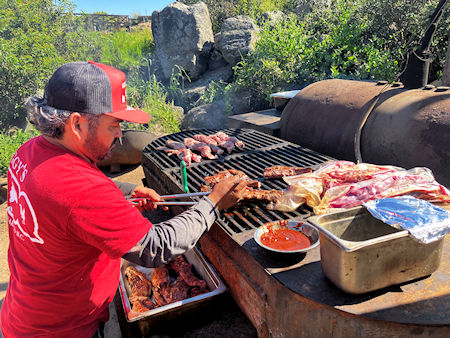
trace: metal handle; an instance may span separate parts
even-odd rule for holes
[[[162,200],[187,198],[192,197],[201,196],[205,196],[210,194],[210,192],[198,192],[194,193],[181,194],[165,195],[161,195],[160,198]],[[147,200],[150,198],[146,197],[137,197],[135,198],[129,198],[128,200],[132,202],[136,202],[142,200]],[[163,201],[159,201],[161,202],[154,202],[154,204],[156,204],[160,203],[161,204],[165,202]],[[187,203],[185,202],[180,202],[183,203]]]
[[[161,201],[159,202],[151,202],[155,205],[176,205],[180,206],[183,205],[188,206],[192,206],[198,204],[198,202],[190,201]],[[137,205],[139,200],[145,200],[145,198],[140,198],[136,199],[129,199],[129,200],[133,205]]]
[[[205,196],[210,194],[210,192],[196,192],[194,193],[177,194],[169,195],[164,195],[160,196],[160,198],[165,200],[170,199],[184,198],[200,196]]]

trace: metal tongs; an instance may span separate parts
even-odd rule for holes
[[[167,201],[165,200],[180,199],[193,197],[200,196],[204,196],[209,194],[211,192],[198,192],[196,193],[185,193],[181,194],[165,195],[161,195],[160,198],[164,201],[157,202],[153,202],[154,205],[189,205],[191,206],[196,204],[199,202],[187,201]],[[138,197],[136,198],[129,198],[128,201],[129,201],[133,204],[137,204],[139,201],[144,200],[148,200],[148,198],[146,197]]]

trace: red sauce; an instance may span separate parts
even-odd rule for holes
[[[281,228],[279,229],[269,229],[269,231],[261,235],[260,241],[264,245],[277,250],[288,251],[298,250],[303,249],[310,246],[310,241],[302,232],[292,230],[288,228]]]

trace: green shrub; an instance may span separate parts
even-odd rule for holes
[[[119,69],[127,73],[140,66],[142,59],[146,57],[153,52],[155,47],[152,34],[150,30],[135,30],[131,32],[121,30],[114,32],[105,34],[103,43],[101,47],[102,53],[100,62]]]
[[[150,74],[150,65],[149,61],[144,59],[148,64],[140,69],[136,69],[130,73],[127,79],[127,96],[128,104],[132,106],[139,107],[150,114],[151,118],[148,127],[140,125],[125,124],[123,128],[134,129],[147,129],[154,132],[171,133],[180,131],[180,124],[178,112],[174,107],[172,102],[167,103],[168,92],[163,85],[157,81],[155,76]]]
[[[9,163],[12,157],[19,147],[25,142],[34,137],[38,135],[39,133],[33,129],[28,131],[23,131],[19,129],[12,129],[8,132],[0,132],[0,176],[6,176]]]
[[[328,9],[316,9],[300,18],[292,16],[283,22],[262,27],[260,34],[261,39],[257,43],[254,51],[235,66],[236,86],[252,88],[266,94],[292,87],[301,87],[309,83],[329,78],[396,80],[401,70],[403,61],[408,50],[416,48],[429,22],[428,16],[433,12],[438,1],[419,0],[420,6],[399,0],[382,0],[374,2],[367,0],[354,1],[348,0],[338,0]],[[449,17],[447,12],[443,17],[435,36],[432,52],[439,56],[439,60],[433,63],[429,81],[433,81],[441,75],[448,44]]]
[[[58,1],[58,6],[51,0],[2,0],[0,4],[0,130],[5,130],[14,125],[24,125],[26,115],[23,103],[26,98],[43,89],[45,83],[57,67],[66,62],[94,58],[98,51],[98,42],[99,34],[85,31],[77,18],[73,15],[71,2],[66,0]]]

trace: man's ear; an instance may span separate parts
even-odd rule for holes
[[[70,131],[78,141],[79,140],[83,137],[82,136],[85,122],[81,115],[79,113],[75,112],[70,115],[69,120],[69,124],[68,126]]]

